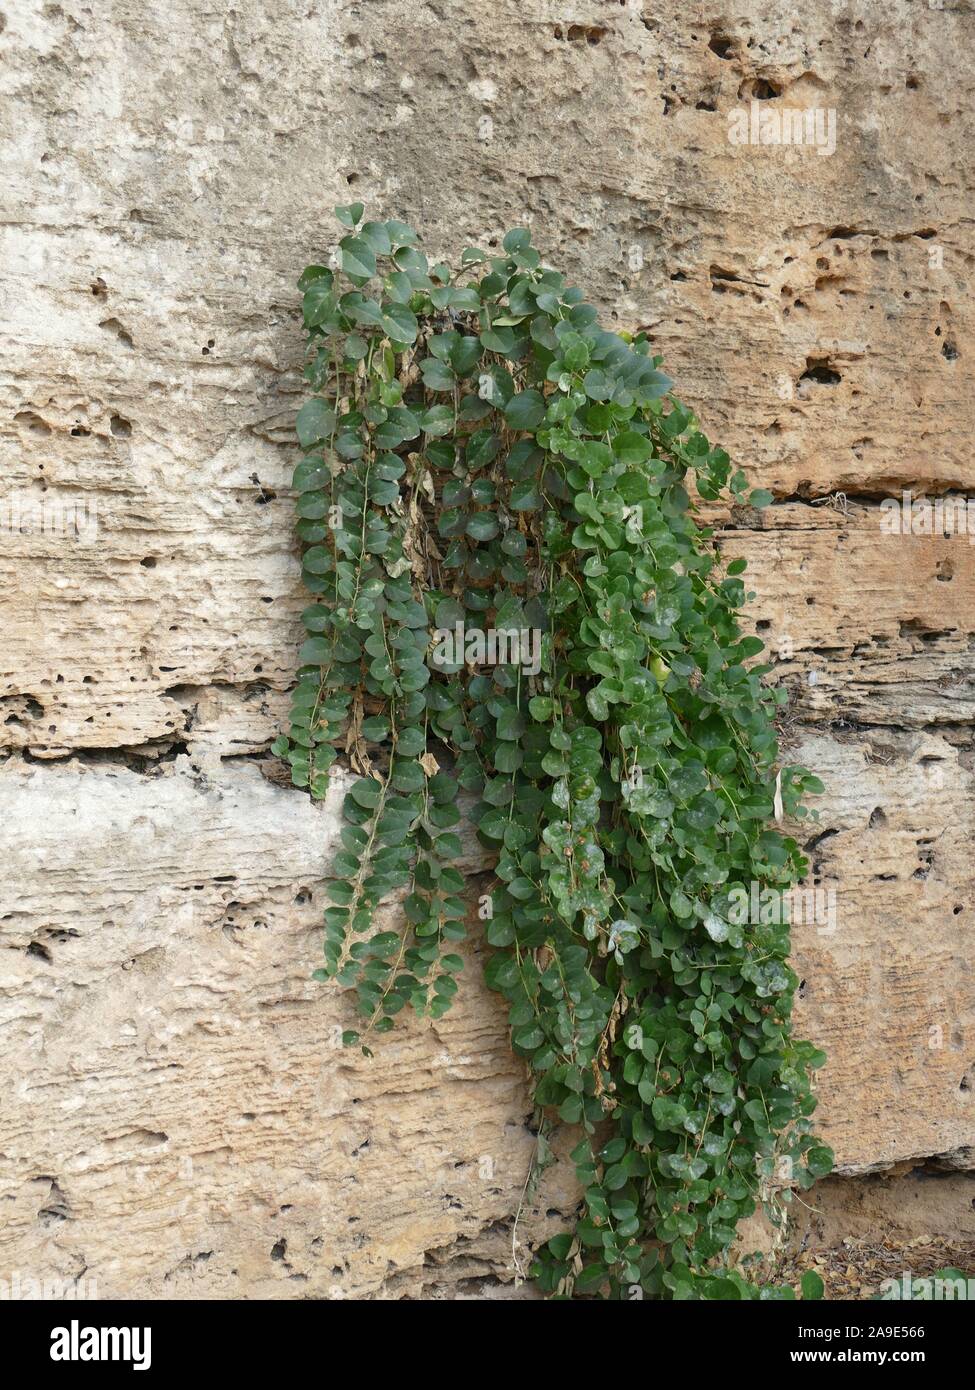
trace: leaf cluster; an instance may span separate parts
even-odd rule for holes
[[[508,232],[498,255],[467,249],[457,268],[429,262],[410,227],[366,220],[360,204],[336,210],[346,230],[330,265],[309,265],[299,281],[309,352],[294,482],[308,606],[289,733],[274,744],[298,784],[320,798],[343,747],[361,776],[350,790],[325,926],[323,977],[356,988],[361,1025],[345,1041],[364,1047],[406,1007],[437,1018],[456,995],[467,912],[459,870],[458,797],[466,792],[479,837],[496,855],[496,880],[486,914],[487,981],[509,1004],[512,1046],[532,1070],[536,1106],[580,1130],[573,1157],[585,1196],[577,1226],[539,1250],[533,1272],[551,1296],[698,1298],[792,1297],[792,1290],[760,1290],[729,1267],[728,1252],[742,1218],[830,1171],[832,1154],[812,1136],[810,1074],[824,1055],[792,1036],[788,922],[740,925],[728,905],[752,884],[784,890],[808,869],[796,839],[772,829],[777,792],[788,815],[804,817],[803,797],[822,788],[805,768],[780,765],[774,719],[779,693],[763,682],[762,641],[741,631],[744,561],[723,566],[710,530],[698,521],[699,501],[766,505],[677,398],[646,338],[603,330],[592,305],[542,260],[525,229]],[[437,658],[436,632],[532,633],[537,662]],[[377,926],[376,908],[392,894],[406,899],[398,928]]]

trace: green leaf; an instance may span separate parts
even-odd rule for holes
[[[354,228],[362,218],[364,211],[364,205],[360,202],[349,205],[336,205],[333,210],[340,221],[347,227]]]
[[[388,229],[386,224],[375,222],[365,222],[359,230],[359,235],[366,243],[376,256],[389,255],[393,248]]]
[[[488,512],[480,512],[472,515],[467,521],[466,532],[474,539],[482,542],[490,540],[497,536],[499,529],[497,521],[494,515]]]
[[[384,305],[383,316],[383,328],[387,335],[396,342],[409,346],[415,341],[418,333],[418,323],[415,315],[406,306],[396,303]]]
[[[377,807],[381,793],[381,784],[372,778],[363,778],[356,782],[350,790],[349,794],[358,805],[366,809],[371,810]]]
[[[519,229],[512,230],[505,234],[502,244],[505,251],[513,254],[526,251],[531,246],[531,235],[528,229]]]
[[[367,242],[358,237],[345,237],[340,242],[342,267],[348,274],[358,277],[369,278],[376,273],[376,262],[374,254]]]
[[[636,467],[643,463],[652,456],[653,449],[649,440],[645,435],[632,431],[624,431],[613,440],[613,450],[620,462],[629,467]]]
[[[541,505],[541,496],[533,479],[517,483],[512,487],[510,495],[510,504],[513,511],[526,511],[537,510]]]
[[[834,1163],[834,1155],[832,1150],[826,1146],[820,1145],[809,1149],[806,1155],[806,1163],[810,1173],[817,1179],[825,1177],[832,1171]]]
[[[520,392],[511,397],[505,408],[505,417],[512,428],[518,430],[535,430],[545,417],[545,400],[537,390],[529,389]]]
[[[329,404],[320,398],[313,398],[304,404],[299,411],[296,422],[296,428],[299,440],[303,448],[309,448],[319,441],[329,438],[334,427],[335,417],[334,412]]]
[[[325,638],[317,637],[310,637],[303,643],[299,653],[299,661],[301,665],[325,663],[330,657],[332,652],[332,646]]]

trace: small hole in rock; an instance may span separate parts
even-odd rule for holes
[[[799,382],[808,381],[822,385],[831,385],[838,384],[842,379],[840,373],[830,366],[828,359],[810,358],[806,359],[806,368],[799,378]]]

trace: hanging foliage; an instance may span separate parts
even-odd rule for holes
[[[644,337],[603,331],[594,308],[540,259],[525,229],[507,233],[500,255],[465,250],[458,268],[429,263],[409,226],[365,220],[357,205],[335,210],[346,228],[332,266],[310,265],[300,279],[312,394],[298,414],[297,517],[309,603],[289,733],[273,746],[314,798],[326,795],[329,769],[344,750],[360,777],[350,789],[325,919],[324,966],[316,975],[356,989],[361,1025],[343,1040],[366,1051],[403,1009],[438,1018],[458,991],[466,917],[457,799],[466,792],[479,839],[496,855],[495,887],[480,911],[491,953],[486,980],[509,1001],[512,1049],[530,1065],[539,1111],[579,1129],[573,1157],[585,1196],[577,1226],[538,1251],[533,1273],[549,1294],[616,1298],[793,1297],[791,1289],[755,1289],[725,1259],[739,1222],[776,1191],[807,1187],[830,1169],[832,1154],[812,1137],[810,1073],[824,1055],[790,1035],[794,988],[785,893],[807,870],[797,842],[769,827],[777,812],[803,818],[802,797],[822,787],[803,767],[779,766],[773,715],[780,692],[763,684],[762,641],[741,633],[744,560],[722,567],[710,530],[697,522],[698,499],[766,505],[673,394]],[[375,907],[391,893],[405,898],[396,929],[374,926]],[[758,885],[766,910],[749,915]]]

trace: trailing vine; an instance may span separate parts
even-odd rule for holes
[[[644,336],[605,332],[580,292],[543,264],[525,229],[508,232],[499,255],[466,249],[457,268],[430,263],[403,223],[364,221],[360,204],[335,209],[346,230],[330,266],[310,265],[300,278],[313,394],[297,415],[302,458],[293,476],[309,603],[289,735],[275,741],[295,784],[324,797],[330,768],[343,749],[355,771],[325,916],[324,967],[314,974],[356,988],[361,1025],[343,1040],[366,1051],[404,1007],[437,1018],[456,995],[467,912],[458,868],[461,790],[469,796],[479,839],[496,855],[495,886],[480,908],[492,952],[486,980],[509,1001],[512,1048],[532,1069],[536,1107],[580,1131],[572,1157],[585,1194],[577,1226],[538,1251],[532,1273],[552,1296],[691,1298],[793,1297],[792,1290],[751,1285],[728,1258],[738,1223],[779,1192],[785,1198],[829,1171],[833,1155],[812,1137],[810,1073],[825,1057],[793,1036],[788,911],[742,921],[741,895],[776,904],[808,868],[796,840],[769,827],[777,815],[806,816],[802,798],[822,786],[805,768],[779,765],[773,715],[782,693],[763,684],[762,641],[740,631],[744,560],[723,567],[710,529],[698,523],[699,501],[767,505],[674,395]],[[401,924],[386,931],[373,926],[376,905],[393,893],[404,898]]]

